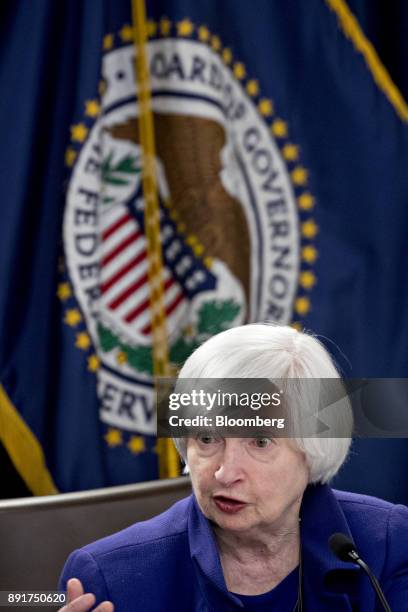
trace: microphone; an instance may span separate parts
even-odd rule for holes
[[[390,607],[384,595],[377,579],[369,567],[360,557],[356,549],[354,542],[346,535],[342,533],[334,533],[329,538],[328,543],[330,549],[339,560],[346,562],[353,562],[359,565],[367,574],[382,606],[386,612],[392,612]]]

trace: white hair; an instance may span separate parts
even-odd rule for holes
[[[255,323],[232,328],[213,336],[194,351],[186,361],[179,374],[179,378],[249,378],[300,379],[298,387],[291,385],[292,394],[289,402],[294,422],[299,421],[300,412],[305,413],[305,389],[301,379],[339,379],[340,375],[329,353],[320,341],[313,334],[296,331],[293,327],[276,325],[272,323]],[[309,469],[309,483],[326,483],[337,473],[347,456],[350,447],[353,424],[352,412],[347,396],[342,399],[341,409],[335,410],[331,408],[328,421],[324,419],[331,431],[340,432],[342,437],[330,437],[326,434],[321,437],[295,437],[294,442],[300,450],[304,452]],[[187,439],[175,439],[175,445],[186,462]],[[316,394],[312,400],[316,401]]]

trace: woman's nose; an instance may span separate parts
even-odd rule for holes
[[[243,479],[244,475],[244,461],[245,459],[242,446],[237,439],[227,439],[225,445],[224,449],[219,461],[218,466],[214,474],[215,479],[221,484],[227,487]]]

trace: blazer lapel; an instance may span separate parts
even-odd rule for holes
[[[340,532],[352,536],[344,514],[331,489],[326,485],[314,485],[308,487],[304,495],[301,514],[301,528],[304,602],[306,611],[352,612],[353,608],[352,604],[357,594],[357,587],[360,575],[360,568],[355,564],[339,561],[328,548],[328,539],[333,533]],[[225,612],[243,607],[239,599],[230,594],[226,586],[215,538],[209,523],[200,510],[193,495],[189,515],[189,540],[191,557],[195,565],[202,595],[210,609],[219,610],[221,605]]]
[[[328,539],[333,533],[340,532],[351,537],[350,529],[344,514],[329,485],[310,485],[305,492],[302,504],[301,519],[302,559],[303,567],[305,602],[316,602],[314,609],[319,609],[319,603],[322,609],[339,612],[353,611],[352,603],[357,595],[358,585],[361,570],[357,564],[343,562],[337,559],[328,547]]]

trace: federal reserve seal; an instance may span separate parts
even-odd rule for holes
[[[272,102],[261,98],[257,81],[246,79],[226,53],[205,41],[196,27],[196,36],[171,36],[149,40],[148,50],[155,132],[160,212],[160,237],[162,250],[166,316],[171,362],[180,364],[206,338],[226,328],[248,322],[270,320],[286,324],[293,320],[294,308],[299,316],[307,312],[308,297],[301,294],[313,286],[313,272],[301,268],[313,264],[313,246],[302,242],[314,237],[308,214],[314,199],[305,189],[305,169],[298,164],[298,148],[285,139],[288,124],[275,117]],[[143,170],[138,121],[138,102],[133,44],[124,44],[106,51],[103,60],[103,93],[100,112],[90,126],[75,156],[68,189],[64,223],[64,249],[68,276],[98,360],[97,375],[102,421],[109,426],[143,435],[155,434],[155,413],[152,389],[151,325],[142,185]],[[309,260],[301,254],[309,247]],[[302,230],[309,222],[309,235]]]

